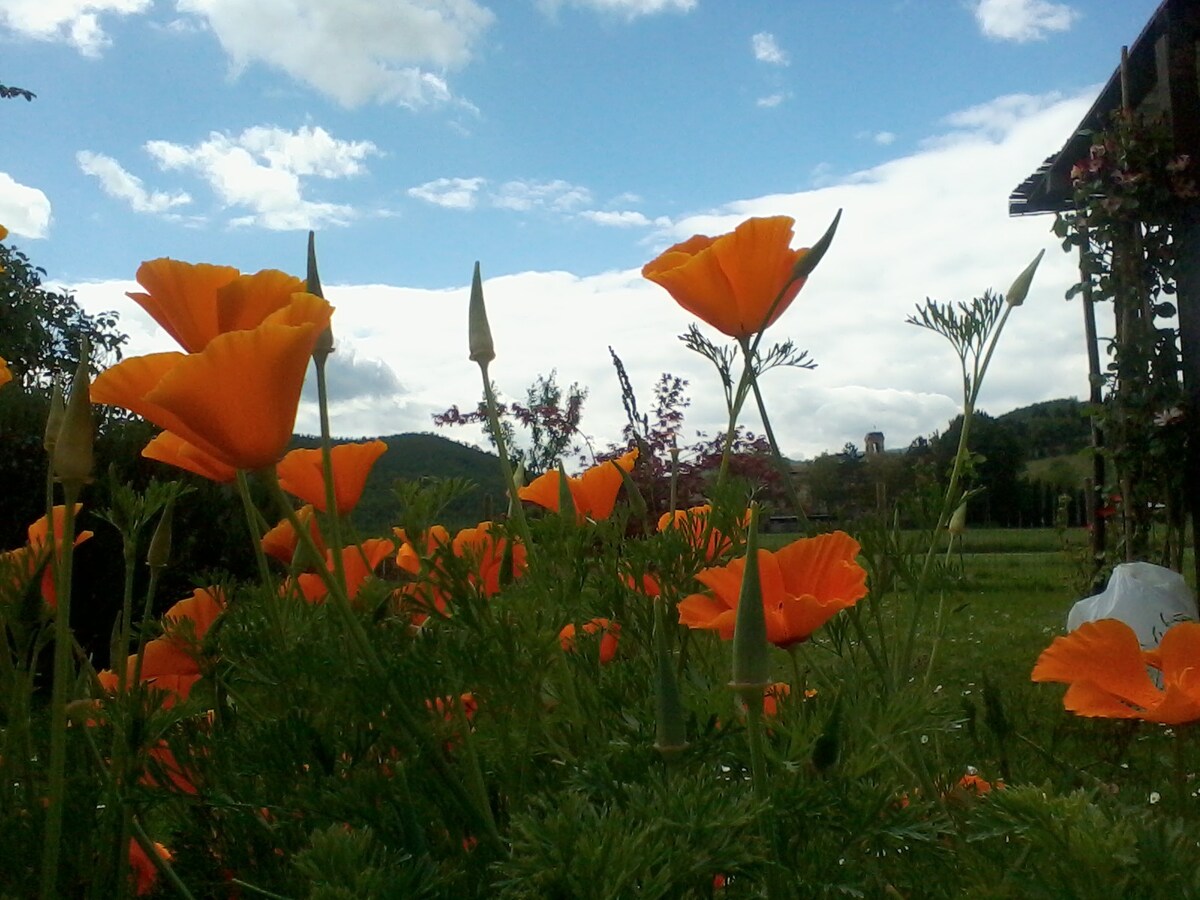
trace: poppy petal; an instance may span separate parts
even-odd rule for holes
[[[238,269],[207,264],[192,264],[168,258],[162,258],[142,263],[135,277],[148,293],[131,292],[126,295],[136,302],[188,352],[199,352],[219,333],[216,300],[218,290],[238,277]]]

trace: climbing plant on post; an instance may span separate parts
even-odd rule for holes
[[[1183,496],[1182,430],[1176,427],[1183,401],[1176,306],[1168,298],[1174,293],[1172,223],[1178,220],[1182,203],[1197,196],[1190,159],[1172,152],[1169,131],[1162,122],[1122,110],[1114,114],[1108,128],[1094,135],[1088,155],[1071,169],[1074,209],[1060,215],[1054,228],[1065,249],[1079,249],[1081,280],[1068,291],[1067,298],[1082,295],[1088,302],[1113,302],[1113,333],[1106,339],[1110,361],[1105,372],[1091,374],[1104,380],[1104,403],[1096,410],[1106,437],[1106,448],[1114,473],[1104,492],[1118,498],[1119,556],[1127,561],[1151,557],[1151,523],[1161,509],[1169,526],[1158,554],[1160,561],[1179,570],[1182,566],[1182,528],[1186,514],[1178,499]]]

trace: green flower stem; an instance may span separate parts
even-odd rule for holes
[[[803,532],[807,534],[811,532],[811,524],[805,512],[786,461],[781,452],[768,416],[763,397],[756,376],[752,376],[752,387],[758,409],[777,469],[788,493],[789,499],[797,517],[797,522]],[[743,353],[747,352],[744,346]]]
[[[750,751],[752,786],[755,798],[762,807],[760,823],[764,840],[770,848],[773,860],[777,865],[781,858],[781,847],[772,809],[770,786],[767,781],[766,752],[763,733],[764,728],[761,692],[757,698],[746,697],[747,733]],[[767,871],[766,895],[769,900],[786,896],[779,881],[778,869],[773,867]]]
[[[417,745],[459,808],[476,826],[485,840],[499,853],[506,851],[489,810],[480,809],[445,760],[438,744],[419,723],[409,708],[412,698],[404,694],[394,682],[375,649],[361,621],[351,605],[344,588],[327,568],[321,564],[316,572],[329,592],[329,602],[340,619],[346,636],[362,660],[386,691],[390,700],[389,714]],[[312,559],[321,559],[309,530],[302,525],[290,501],[280,486],[274,469],[263,469],[260,473],[305,550]]]
[[[752,365],[752,356],[744,354],[744,368],[735,391],[729,401],[729,420],[722,452],[721,461],[714,493],[719,494],[727,475],[729,461],[734,440],[739,416],[746,397],[749,385],[753,378]]]
[[[336,495],[332,457],[332,444],[328,408],[327,382],[325,365],[327,358],[327,354],[317,354],[313,357],[316,371],[321,434],[321,448],[326,510],[325,526],[329,529],[329,542],[333,548],[334,577],[344,590],[346,584],[344,566],[341,550],[342,546],[340,517],[336,502]]]
[[[238,469],[237,474],[237,481],[238,491],[241,498],[248,530],[254,549],[260,579],[264,587],[273,588],[273,581],[264,550],[261,544],[262,534],[259,523],[258,513],[250,495],[248,478],[245,471]],[[274,475],[273,468],[270,475]]]
[[[194,900],[194,896],[188,889],[168,861],[162,858],[158,853],[153,842],[146,833],[138,821],[135,818],[132,822],[132,830],[133,836],[161,876],[169,882],[178,895],[189,900]]]
[[[902,669],[906,670],[911,664],[918,629],[925,600],[926,585],[942,531],[948,524],[961,498],[960,484],[968,453],[969,434],[980,390],[996,346],[1013,307],[1006,303],[1004,310],[991,334],[987,349],[981,361],[976,355],[971,376],[966,371],[966,358],[962,358],[964,404],[961,430],[950,478],[943,499],[941,510],[916,585],[912,618],[901,662]],[[923,680],[927,682],[931,675],[934,652],[932,650]],[[904,675],[902,671],[896,674],[903,680]],[[937,638],[935,634],[935,651]]]
[[[526,517],[518,493],[514,473],[499,419],[496,400],[488,373],[488,362],[480,359],[479,364],[484,388],[486,409],[489,427],[497,448],[502,470],[511,501],[511,513],[526,549],[528,567],[532,569],[535,551]]]
[[[72,479],[63,482],[64,504],[62,550],[55,569],[57,608],[55,617],[54,666],[51,707],[48,803],[44,836],[41,876],[40,896],[45,900],[56,897],[65,800],[66,735],[67,724],[66,705],[73,676],[70,619],[73,550],[75,531],[75,505],[82,483]],[[54,522],[51,516],[49,532],[54,533]]]

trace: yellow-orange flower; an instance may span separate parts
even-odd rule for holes
[[[177,602],[164,613],[165,631],[170,637],[178,634],[181,624],[185,620],[190,623],[191,637],[198,641],[202,640],[216,620],[224,610],[226,603],[223,590],[219,587],[211,586],[204,588],[196,588],[191,596]]]
[[[3,357],[0,357],[0,387],[1,387],[14,379],[6,361]],[[2,272],[3,268],[0,268],[0,272]]]
[[[583,624],[582,631],[591,636],[599,635],[599,665],[606,665],[614,659],[618,648],[620,629],[619,623],[604,617],[596,617]],[[573,623],[569,623],[560,630],[558,637],[562,649],[566,652],[574,652],[577,629]]]
[[[331,451],[335,499],[338,515],[345,515],[352,510],[360,498],[373,465],[387,451],[387,445],[381,439],[359,443],[347,443],[334,446]],[[282,488],[322,512],[326,512],[326,496],[321,449],[297,449],[289,452],[275,467]]]
[[[150,894],[155,888],[158,876],[158,870],[154,862],[150,859],[136,839],[130,839],[128,855],[130,877],[133,882],[134,891],[137,896],[144,896]],[[162,843],[154,842],[154,850],[161,860],[168,862],[173,858],[171,853]]]
[[[683,510],[676,510],[673,514],[669,512],[662,515],[658,521],[657,530],[663,532],[673,528],[682,531],[687,537],[689,544],[697,550],[704,552],[704,558],[710,562],[717,560],[732,547],[732,539],[711,526],[711,505],[703,505]],[[743,528],[748,527],[751,513],[747,510],[740,523]]]
[[[393,540],[382,538],[372,538],[363,541],[361,545],[350,545],[343,548],[341,552],[343,570],[348,599],[354,600],[368,578],[372,577],[376,568],[396,550]],[[296,579],[301,594],[308,603],[323,603],[329,593],[324,579],[316,573],[305,573]],[[325,566],[330,573],[335,572],[333,550],[326,550]]]
[[[698,235],[673,246],[643,267],[643,276],[666,289],[682,307],[727,335],[740,338],[762,331],[778,319],[794,299],[804,283],[804,278],[793,278],[794,267],[809,250],[791,250],[794,220],[785,216],[748,219],[731,232],[716,238]]]
[[[191,472],[218,483],[229,483],[236,479],[236,469],[217,458],[184,440],[172,432],[164,431],[149,442],[142,450],[142,456]]]
[[[27,528],[27,544],[23,547],[0,554],[0,571],[10,578],[12,587],[17,590],[22,590],[41,573],[40,591],[44,601],[52,609],[58,607],[51,550],[50,521],[47,516],[42,516]],[[66,507],[58,504],[52,511],[54,536],[53,541],[53,559],[57,560],[61,556]],[[74,541],[76,547],[93,536],[92,530],[77,531]],[[82,504],[76,503],[74,509],[76,516],[82,508]]]
[[[1067,635],[1056,638],[1040,656],[1032,672],[1034,682],[1061,682],[1069,685],[1063,700],[1066,709],[1080,716],[1112,718],[1135,718],[1168,725],[1179,725],[1200,720],[1200,622],[1181,622],[1169,627],[1156,650],[1143,651],[1135,632],[1125,623],[1115,619],[1103,619],[1084,624]],[[1161,672],[1162,688],[1158,687],[1147,672],[1148,666]]]
[[[419,550],[400,527],[393,530],[400,542],[396,559],[399,568],[413,577],[413,581],[401,588],[401,595],[418,610],[414,616],[414,624],[421,624],[428,616],[428,612],[435,609],[444,616],[451,614],[450,601],[458,576],[485,598],[493,597],[501,588],[500,579],[509,540],[493,535],[491,522],[485,521],[474,527],[461,529],[452,540],[444,526],[434,525],[424,535],[424,551]],[[526,549],[521,542],[512,542],[512,574],[514,578],[522,576],[527,569]],[[448,555],[462,561],[460,568],[453,572]]]
[[[283,519],[263,536],[261,545],[265,553],[286,565],[290,566],[296,553],[299,543],[299,539],[289,520]],[[296,517],[302,525],[306,525],[319,552],[324,553],[325,549],[315,513],[312,505],[305,505],[296,511]]]
[[[264,270],[252,275],[242,275],[236,268],[205,264],[191,264],[166,257],[142,263],[135,277],[148,293],[131,292],[127,295],[136,302],[189,353],[201,352],[218,334],[257,327],[271,314],[289,305],[293,294],[306,292],[305,281],[276,270]]]
[[[99,375],[90,389],[93,402],[121,406],[144,417],[229,467],[252,470],[274,465],[282,456],[291,436],[301,389],[314,343],[329,321],[332,309],[323,299],[307,294],[296,294],[290,305],[274,312],[259,327],[216,335],[200,352],[187,355],[172,351],[127,359]]]
[[[776,551],[758,550],[758,557],[768,641],[784,648],[807,639],[839,611],[852,606],[867,593],[865,571],[855,560],[860,548],[853,538],[841,531],[812,538],[800,539]],[[725,640],[732,639],[746,557],[739,557],[725,566],[704,569],[695,576],[711,593],[690,595],[678,604],[680,623],[696,629],[716,630]]]
[[[610,517],[617,495],[624,481],[620,471],[631,472],[638,455],[636,448],[616,459],[607,461],[586,470],[578,477],[566,477],[579,522],[588,517],[597,521]],[[559,490],[560,473],[555,469],[540,476],[517,492],[521,499],[530,501],[555,512],[559,510],[560,495]]]

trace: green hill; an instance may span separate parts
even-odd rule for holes
[[[398,479],[412,481],[427,477],[468,479],[476,485],[475,490],[451,504],[443,517],[443,524],[452,529],[474,524],[488,518],[505,506],[505,491],[498,458],[493,454],[433,433],[382,436],[389,448],[374,466],[359,504],[353,515],[354,525],[364,534],[388,534],[397,521],[399,503],[392,489]],[[311,448],[319,445],[319,439],[311,436],[297,436],[293,446]],[[338,439],[335,443],[350,442]]]
[[[1021,442],[1026,460],[1038,460],[1046,458],[1073,455],[1090,444],[1090,422],[1086,412],[1086,405],[1076,398],[1045,401],[1017,409],[997,417],[997,421],[1010,430]]]

